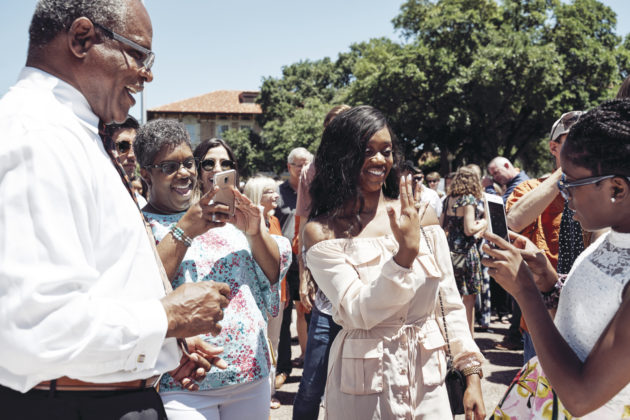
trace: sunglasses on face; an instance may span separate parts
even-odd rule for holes
[[[181,162],[175,161],[164,161],[158,164],[145,166],[146,168],[159,169],[166,175],[170,175],[178,171],[183,166],[188,172],[195,173],[196,171],[196,162],[195,158],[191,157]]]
[[[213,171],[215,167],[217,162],[215,159],[210,158],[202,161],[201,164],[201,168],[205,171],[209,171],[207,172]],[[219,160],[219,164],[222,170],[227,170],[235,168],[235,163],[231,160]]]
[[[120,141],[115,144],[116,148],[119,153],[127,153],[131,148],[131,142],[127,140],[123,140],[121,141]]]

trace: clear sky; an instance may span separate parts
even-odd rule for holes
[[[316,60],[325,57],[335,58],[353,43],[383,36],[398,40],[398,35],[394,30],[390,20],[398,14],[402,0],[275,0],[269,1],[251,0],[144,0],[151,17],[154,31],[153,50],[156,54],[153,83],[146,85],[145,96],[147,109],[217,90],[258,90],[265,76],[279,77],[283,66],[302,60]],[[37,0],[0,0],[0,50],[2,54],[0,65],[0,96],[12,85],[25,62],[29,22]],[[630,0],[602,0],[617,13],[617,34],[624,35],[630,32]],[[137,117],[139,113],[139,102],[130,112]]]

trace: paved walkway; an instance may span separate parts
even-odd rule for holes
[[[493,410],[522,364],[522,351],[511,351],[494,349],[494,345],[502,340],[507,331],[509,325],[495,322],[491,324],[491,330],[486,332],[477,332],[474,338],[487,360],[484,370],[484,377],[482,381],[482,387],[487,415],[491,414]],[[276,392],[276,397],[281,401],[282,405],[279,409],[271,410],[270,420],[288,420],[292,418],[292,403],[298,388],[302,370],[294,368],[292,373],[283,387]],[[292,347],[293,357],[297,357],[299,353],[299,346],[295,343]],[[456,416],[456,420],[464,420],[464,415]],[[320,411],[319,419],[323,419],[323,410]]]

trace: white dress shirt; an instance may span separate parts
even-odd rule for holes
[[[41,381],[67,376],[85,381],[103,383],[143,379],[172,369],[178,365],[180,354],[175,339],[166,339],[167,319],[160,299],[165,293],[152,247],[138,209],[113,166],[98,135],[98,119],[81,93],[70,85],[40,70],[27,67],[21,72],[19,80],[0,101],[0,284],[0,384],[24,392]]]
[[[429,187],[422,186],[420,201],[423,202],[429,202],[429,205],[432,206],[437,214],[438,219],[442,213],[443,205],[442,201],[437,192],[432,189],[428,188]]]

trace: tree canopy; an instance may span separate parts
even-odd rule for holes
[[[628,75],[630,36],[623,40],[615,34],[616,15],[610,8],[595,0],[574,0],[567,4],[556,0],[503,0],[500,4],[493,0],[406,0],[392,23],[402,36],[400,42],[383,38],[358,42],[339,54],[336,60],[301,61],[284,67],[281,78],[264,78],[258,101],[264,111],[259,122],[263,128],[259,151],[253,153],[251,162],[257,169],[281,172],[285,166],[287,153],[294,147],[303,146],[315,153],[321,136],[323,117],[332,106],[342,103],[351,105],[370,104],[384,112],[401,142],[407,158],[416,159],[426,152],[440,156],[438,169],[444,174],[465,163],[485,164],[497,154],[518,161],[528,171],[538,173],[552,169],[546,143],[552,122],[564,112],[576,109],[587,109],[613,96],[622,79]]]

